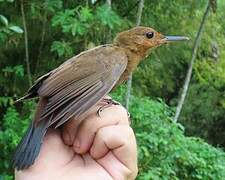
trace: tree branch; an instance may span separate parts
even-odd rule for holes
[[[42,27],[41,40],[38,52],[38,54],[35,67],[35,73],[38,71],[40,59],[42,54],[42,50],[44,45],[45,36],[46,32],[47,15],[48,14],[44,13],[44,18]]]
[[[132,84],[132,73],[131,73],[128,80],[127,84],[127,88],[126,101],[126,108],[128,111],[129,107],[129,103],[131,94]],[[144,6],[144,0],[140,0],[139,2],[139,6],[137,15],[136,26],[139,26],[141,22],[141,19]]]
[[[108,28],[106,31],[107,31],[106,36],[106,40],[107,44],[109,42],[111,42],[111,38],[112,34],[111,29]],[[111,0],[106,0],[106,3],[110,9],[112,8],[112,4]]]
[[[177,122],[179,118],[184,102],[186,97],[190,82],[193,68],[194,63],[196,58],[197,52],[198,49],[200,44],[202,33],[203,32],[205,23],[210,10],[210,2],[209,0],[207,7],[205,11],[201,22],[200,25],[199,29],[194,42],[193,48],[191,61],[189,67],[185,80],[183,87],[183,92],[182,90],[181,96],[176,109],[176,113],[174,119],[175,122]]]
[[[128,16],[131,11],[135,8],[137,8],[135,7],[139,5],[137,4],[139,4],[141,0],[138,0],[135,4],[128,9],[122,16],[123,17],[124,17]]]
[[[20,0],[21,8],[22,19],[23,23],[24,35],[25,51],[25,57],[27,72],[28,78],[28,82],[31,87],[32,85],[32,80],[30,68],[29,56],[28,43],[28,35],[27,31],[26,20],[24,10],[24,5],[23,0]]]

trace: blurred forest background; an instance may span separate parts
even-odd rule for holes
[[[133,80],[129,110],[133,121],[133,126],[137,136],[139,152],[139,174],[138,179],[149,180],[171,180],[186,179],[221,180],[225,179],[225,42],[225,0],[211,1],[210,8],[204,24],[200,45],[196,55],[190,86],[178,122],[174,122],[173,119],[191,59],[194,42],[204,14],[209,2],[205,0],[145,0],[141,16],[141,25],[153,27],[164,34],[173,35],[184,35],[191,38],[190,42],[173,44],[156,49],[139,67],[133,75]],[[13,171],[10,165],[10,159],[16,145],[20,139],[32,117],[35,106],[35,101],[27,101],[14,105],[13,101],[23,95],[35,79],[52,69],[56,67],[70,57],[84,50],[101,44],[110,43],[117,32],[136,26],[138,13],[138,8],[143,1],[133,0],[64,0],[0,0],[0,151],[0,179],[13,179]],[[126,90],[126,85],[123,85],[111,95],[125,104]]]

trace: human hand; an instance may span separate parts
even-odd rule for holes
[[[59,180],[79,179],[90,180],[88,179],[107,180],[114,179],[118,180],[127,179],[135,179],[137,172],[137,154],[135,137],[132,129],[130,128],[126,110],[122,106],[114,105],[105,109],[101,113],[99,118],[96,113],[97,109],[104,104],[100,103],[90,112],[89,116],[80,122],[76,120],[71,120],[63,127],[62,131],[50,129],[44,139],[41,151],[37,159],[33,165],[27,169],[22,171],[16,171],[15,176],[17,180],[53,180],[61,179]]]

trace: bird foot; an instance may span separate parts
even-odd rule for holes
[[[121,105],[121,103],[118,103],[120,102],[114,100],[111,98],[103,98],[101,102],[106,103],[106,104],[100,107],[97,112],[97,114],[100,118],[100,113],[105,109],[112,106],[113,105]],[[127,115],[130,123],[131,123],[130,114],[127,109]]]
[[[100,115],[100,113],[105,109],[112,106],[113,105],[122,105],[120,103],[110,98],[104,98],[100,101],[103,103],[104,103],[106,104],[102,106],[98,109],[97,114],[99,117]]]

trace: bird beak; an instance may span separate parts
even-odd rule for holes
[[[189,38],[184,36],[165,36],[164,40],[167,42],[180,41],[185,41],[189,40]]]

